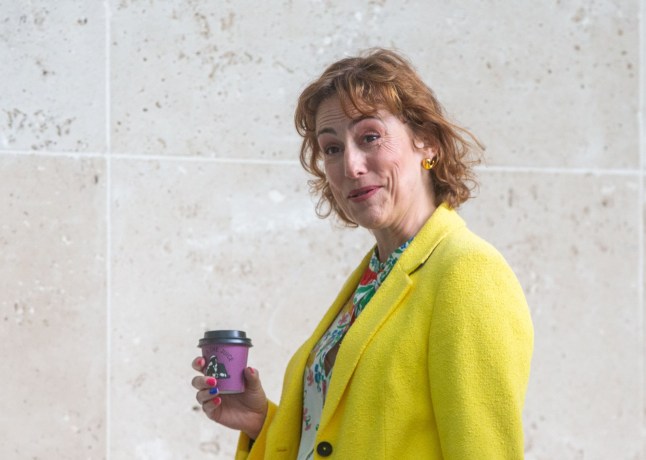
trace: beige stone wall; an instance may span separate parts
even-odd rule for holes
[[[259,369],[271,398],[278,398],[284,364],[304,339],[372,240],[362,231],[341,230],[316,218],[297,156],[299,142],[291,116],[298,92],[331,61],[372,46],[395,47],[409,56],[456,120],[473,130],[488,147],[479,196],[461,210],[471,227],[498,247],[516,271],[526,291],[535,325],[536,346],[526,408],[526,459],[645,459],[642,439],[644,404],[643,288],[644,244],[641,31],[642,4],[636,0],[565,1],[486,1],[184,0],[29,1],[0,0],[0,289],[1,332],[0,457],[7,459],[231,459],[236,435],[209,423],[196,407],[190,382],[198,338],[206,328],[243,328],[254,340],[250,364]]]

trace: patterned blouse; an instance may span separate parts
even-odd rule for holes
[[[411,242],[411,238],[394,251],[384,263],[380,263],[375,249],[352,298],[348,300],[326,332],[311,352],[308,359],[304,374],[303,412],[301,438],[298,460],[304,460],[312,458],[314,454],[314,444],[329,384],[331,379],[334,359],[339,346],[343,338],[355,320],[364,309],[379,287],[384,281],[401,255]]]

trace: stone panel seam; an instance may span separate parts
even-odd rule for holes
[[[644,237],[644,167],[645,145],[644,118],[646,74],[644,68],[645,38],[646,34],[644,20],[646,1],[641,0],[639,4],[639,54],[638,58],[639,64],[638,112],[639,160],[641,173],[639,178],[638,225],[638,242],[639,260],[637,277],[638,295],[638,317],[640,326],[639,341],[641,349],[641,358],[639,365],[641,369],[640,401],[641,439],[640,446],[641,458],[646,458],[646,405],[645,396],[646,374],[645,357],[644,328],[646,328],[644,310]]]
[[[104,0],[105,28],[105,61],[104,65],[105,77],[105,151],[103,155],[106,167],[106,332],[106,367],[105,436],[105,459],[110,460],[112,447],[111,442],[111,406],[112,400],[111,396],[112,366],[112,294],[112,174],[111,152],[112,148],[111,141],[111,63],[111,15],[110,0]]]
[[[76,159],[83,158],[106,158],[110,160],[124,160],[168,162],[186,162],[209,163],[268,165],[283,165],[292,166],[301,164],[297,160],[263,159],[239,158],[226,158],[170,155],[126,154],[109,154],[93,152],[56,152],[34,151],[2,151],[0,154],[11,155],[58,157],[68,157]],[[570,175],[605,175],[635,177],[642,176],[641,169],[623,169],[619,168],[614,169],[567,167],[521,166],[478,166],[474,168],[477,173],[485,172],[510,173],[536,173]]]

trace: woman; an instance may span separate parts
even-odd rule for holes
[[[375,236],[376,244],[354,271],[308,341],[293,356],[286,371],[280,405],[267,401],[256,370],[246,369],[247,390],[244,394],[217,396],[217,383],[214,378],[194,377],[197,398],[209,418],[241,432],[237,458],[304,459],[330,456],[342,459],[517,459],[523,457],[522,413],[533,344],[533,328],[522,289],[503,257],[490,245],[469,231],[454,209],[470,197],[471,163],[467,157],[481,145],[465,130],[449,122],[434,95],[404,58],[391,51],[376,49],[362,57],[346,58],[332,65],[300,95],[294,120],[303,140],[300,163],[315,177],[310,183],[320,199],[317,209],[321,216],[333,214],[348,225],[365,227]],[[197,357],[192,367],[204,370],[204,360]]]

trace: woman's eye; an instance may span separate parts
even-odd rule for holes
[[[376,141],[379,139],[379,135],[377,134],[368,134],[363,137],[365,143],[371,143]]]
[[[338,146],[328,146],[323,149],[323,152],[327,155],[333,155],[337,153],[339,153],[340,150]]]

